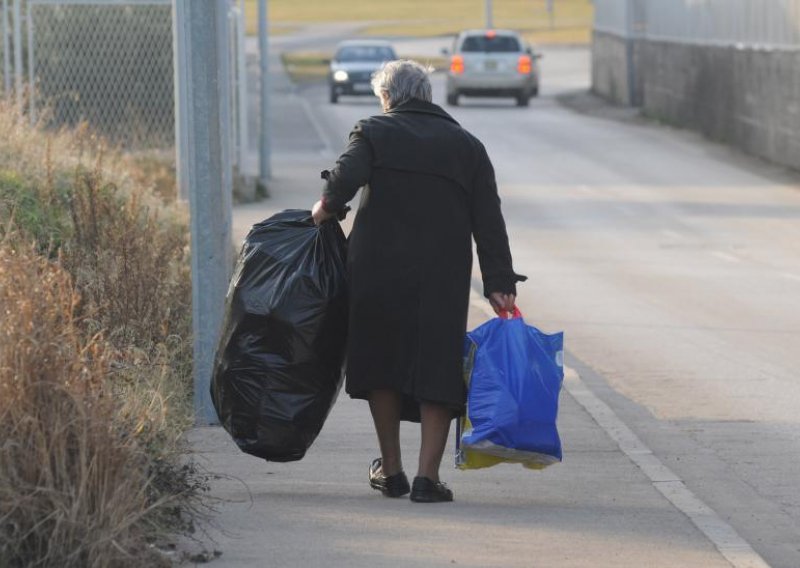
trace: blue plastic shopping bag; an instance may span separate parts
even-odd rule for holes
[[[519,463],[535,470],[562,461],[562,448],[556,425],[559,395],[563,379],[563,333],[546,334],[524,322],[517,310],[512,319],[494,318],[467,334],[465,342],[465,378],[468,388],[467,414],[460,419],[457,434],[456,465],[463,470],[487,467],[504,462]]]

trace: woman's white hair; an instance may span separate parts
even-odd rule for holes
[[[413,98],[421,99],[428,102],[432,102],[432,87],[430,82],[429,75],[432,69],[412,60],[394,60],[386,63],[373,77],[371,82],[375,95],[380,97],[381,93],[385,93],[388,99],[388,107],[393,108]]]

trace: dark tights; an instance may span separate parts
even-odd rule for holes
[[[402,407],[402,395],[396,391],[386,390],[371,391],[369,402],[381,452],[384,472],[388,477],[402,470],[402,463],[400,441],[400,418]],[[452,414],[446,406],[430,403],[422,403],[420,407],[421,417],[421,443],[417,475],[439,481],[438,474],[447,440]]]

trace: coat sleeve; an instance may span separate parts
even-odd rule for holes
[[[326,181],[323,191],[322,204],[324,209],[329,212],[340,212],[349,201],[353,199],[359,188],[367,184],[370,178],[373,158],[371,145],[365,135],[360,123],[355,126],[350,135],[348,146],[337,160],[336,165],[332,170],[322,171],[322,176]]]
[[[492,292],[511,293],[516,294],[516,282],[524,281],[528,278],[513,272],[511,252],[504,219],[502,215],[493,166],[485,150],[481,145],[478,166],[474,181],[471,203],[472,232],[475,239],[484,288],[484,294],[487,298]]]

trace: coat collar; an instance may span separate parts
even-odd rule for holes
[[[438,105],[415,98],[412,98],[389,110],[386,114],[391,115],[397,113],[405,113],[409,112],[416,113],[431,114],[458,124],[458,122]]]

